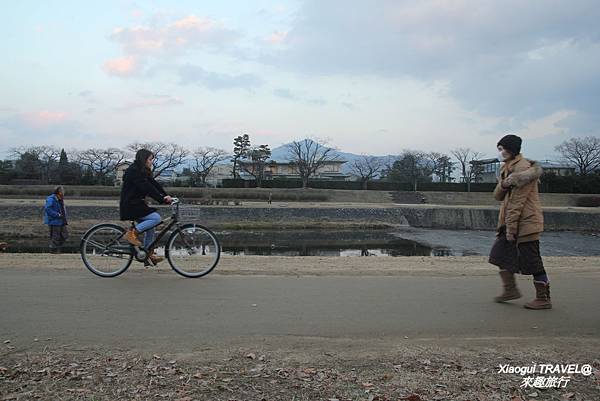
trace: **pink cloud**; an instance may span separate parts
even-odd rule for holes
[[[23,114],[23,120],[29,125],[33,127],[45,127],[53,125],[60,124],[66,121],[69,115],[65,112],[58,112],[43,110],[43,111],[27,113]]]
[[[136,57],[132,56],[128,56],[124,57],[107,60],[104,65],[104,69],[108,74],[113,75],[124,77],[130,76],[134,74],[139,70],[140,64]]]
[[[194,47],[211,46],[222,46],[229,43],[238,36],[236,32],[223,26],[220,22],[207,18],[198,17],[194,15],[190,15],[163,26],[137,26],[129,28],[116,28],[110,36],[112,40],[121,44],[125,53],[131,55],[152,55],[156,56],[162,53],[171,53],[175,50],[180,50]]]
[[[288,32],[284,32],[276,31],[264,40],[268,41],[267,42],[275,45],[283,43],[287,38],[288,34]]]
[[[190,15],[179,20],[173,23],[172,26],[175,29],[188,29],[202,31],[207,31],[213,29],[219,29],[218,24],[211,20],[206,18],[200,18],[193,15]]]
[[[235,31],[225,27],[220,21],[189,15],[170,23],[161,25],[123,27],[115,28],[109,38],[113,41],[119,43],[122,47],[124,56],[119,58],[111,59],[104,63],[103,68],[108,74],[124,77],[133,75],[139,72],[143,64],[154,58],[172,58],[182,54],[193,48],[220,48],[228,45],[238,38],[239,34]]]
[[[165,45],[163,36],[158,32],[148,27],[138,26],[139,27],[127,28],[116,28],[110,37],[120,42],[123,46],[125,51],[129,53],[146,53],[161,49]]]

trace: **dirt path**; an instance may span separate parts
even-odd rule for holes
[[[211,275],[303,275],[326,276],[334,275],[353,276],[398,276],[418,276],[423,275],[446,276],[477,275],[497,277],[497,268],[489,264],[486,256],[444,257],[411,256],[407,257],[327,257],[223,256],[218,266]],[[0,269],[9,268],[40,269],[75,269],[83,271],[84,267],[78,254],[51,255],[46,253],[34,254],[14,254],[2,253],[0,257]],[[575,272],[600,272],[600,257],[579,257],[545,256],[543,260],[549,274]],[[140,264],[134,263],[126,275],[146,272]],[[168,264],[160,265],[159,273],[173,274]]]
[[[554,310],[528,311],[520,306],[533,295],[528,278],[518,277],[526,297],[504,305],[490,302],[500,287],[496,271],[480,257],[440,258],[326,258],[228,257],[212,275],[199,280],[182,279],[165,266],[158,271],[147,271],[137,265],[116,279],[100,279],[83,269],[76,255],[25,255],[1,254],[0,263],[0,400],[58,399],[71,400],[139,399],[144,400],[350,400],[596,400],[600,386],[600,300],[596,294],[600,279],[600,258],[545,258],[553,285]],[[546,389],[521,387],[523,375],[499,372],[499,365],[528,366],[535,364],[592,364],[592,375],[572,374],[566,387]]]

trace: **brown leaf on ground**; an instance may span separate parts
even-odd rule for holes
[[[413,401],[421,401],[421,397],[420,396],[415,394],[412,394],[405,397],[401,397],[400,399],[402,400]]]

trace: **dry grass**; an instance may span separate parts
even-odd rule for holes
[[[377,401],[398,400],[479,400],[483,401],[566,400],[592,401],[597,399],[600,383],[600,361],[589,356],[599,354],[598,342],[562,340],[535,344],[518,339],[492,341],[487,345],[464,341],[416,341],[401,343],[362,344],[358,342],[320,339],[296,340],[296,346],[282,349],[276,344],[221,348],[209,347],[204,351],[181,355],[142,353],[133,351],[94,349],[51,349],[5,354],[0,358],[0,399],[5,400],[248,400],[361,400]],[[591,376],[573,375],[566,388],[550,389],[521,388],[522,375],[498,373],[499,363],[529,366],[533,363],[591,363],[595,369]]]

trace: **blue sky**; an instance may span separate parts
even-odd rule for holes
[[[255,144],[267,143],[273,147],[308,136],[324,140],[345,152],[394,155],[406,149],[448,152],[455,147],[469,147],[493,157],[496,141],[508,131],[524,137],[524,154],[541,159],[556,158],[552,147],[571,136],[600,136],[598,108],[600,98],[600,8],[595,1],[468,1],[462,0],[380,1],[111,1],[48,1],[7,2],[0,17],[0,50],[5,59],[0,65],[0,152],[12,146],[48,144],[69,148],[122,146],[134,141],[152,140],[175,141],[188,147],[212,146],[230,149],[232,138],[247,131]]]

